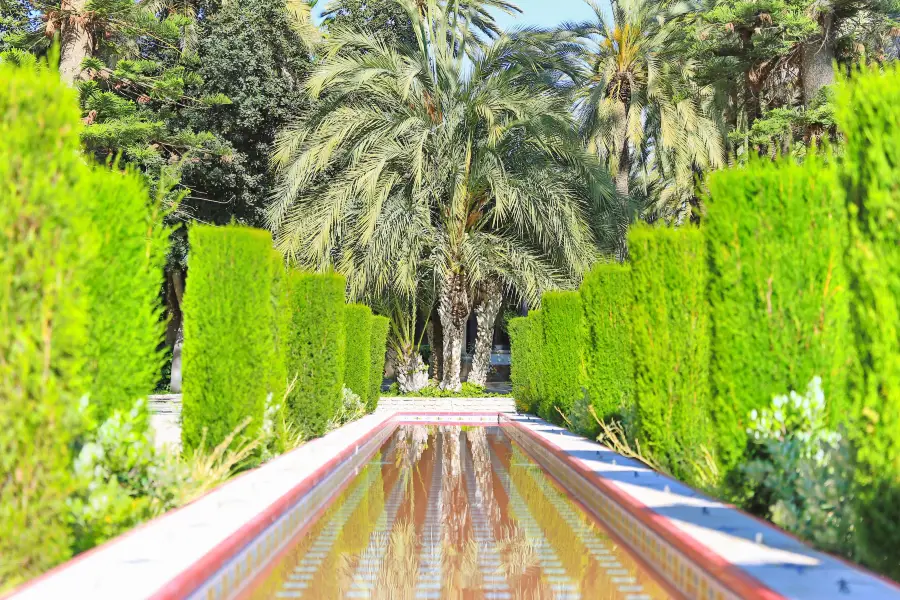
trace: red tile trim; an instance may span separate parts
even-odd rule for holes
[[[179,600],[188,596],[198,589],[254,539],[273,523],[313,487],[328,477],[333,469],[356,451],[359,446],[365,444],[378,432],[392,421],[394,415],[390,415],[337,455],[324,464],[254,518],[245,524],[238,530],[148,598],[148,600]]]
[[[505,416],[502,418],[511,426],[522,432],[539,444],[617,503],[633,517],[683,554],[699,568],[707,572],[739,597],[763,600],[786,600],[785,597],[771,589],[755,578],[677,529],[668,519],[660,515],[630,495],[605,480],[583,464],[582,460],[572,458],[558,446],[538,435],[520,423]]]

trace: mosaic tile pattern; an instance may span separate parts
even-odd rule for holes
[[[541,463],[550,467],[556,478],[588,507],[595,512],[608,527],[618,535],[639,555],[665,577],[669,584],[689,598],[703,600],[741,600],[709,574],[653,532],[579,475],[554,454],[514,427],[505,428],[508,435],[521,445]]]
[[[250,582],[291,542],[297,531],[309,523],[321,507],[326,505],[348,479],[359,473],[362,466],[366,464],[374,453],[394,431],[395,427],[388,426],[382,428],[364,445],[332,472],[328,478],[321,482],[275,522],[234,557],[204,584],[190,596],[190,600],[226,600],[234,597]]]

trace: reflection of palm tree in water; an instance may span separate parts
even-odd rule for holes
[[[533,544],[515,520],[510,519],[504,524],[499,503],[494,493],[494,476],[486,428],[471,428],[466,433],[471,451],[474,474],[477,484],[476,495],[482,503],[482,509],[494,534],[498,552],[501,558],[501,574],[505,576],[513,592],[513,597],[518,599],[551,597],[541,595],[541,590],[534,590],[532,585],[522,579],[528,574],[531,580],[538,578],[538,557]]]
[[[442,518],[443,573],[443,598],[461,598],[481,587],[481,576],[477,565],[478,549],[469,526],[470,513],[463,480],[460,431],[460,427],[440,427],[438,435],[442,435],[442,448],[441,465],[443,482],[441,491],[443,511]]]

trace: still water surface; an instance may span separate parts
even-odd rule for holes
[[[464,599],[654,600],[672,597],[606,530],[583,511],[528,455],[496,427],[436,426],[401,426],[356,478],[277,565],[264,582],[246,596],[254,600],[274,598],[371,598],[395,600]]]

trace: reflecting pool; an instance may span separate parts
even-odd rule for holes
[[[673,597],[637,560],[558,486],[553,479],[497,427],[436,426],[402,425],[343,492],[246,598],[258,599],[279,598],[477,599],[592,599],[647,600]]]

